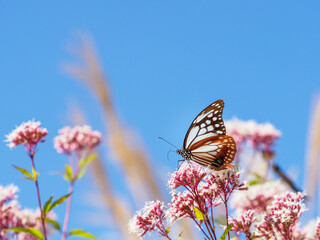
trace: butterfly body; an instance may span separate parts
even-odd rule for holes
[[[181,155],[185,160],[191,160],[209,168],[216,170],[228,169],[233,167],[232,162],[236,152],[236,145],[232,137],[226,135],[226,130],[222,119],[222,115],[224,104],[223,100],[220,99],[210,105],[201,112],[193,121],[185,137],[183,147],[181,150],[177,150],[177,153]]]

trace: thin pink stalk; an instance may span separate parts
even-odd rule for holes
[[[74,184],[76,180],[76,178],[79,172],[79,162],[81,157],[80,153],[77,154],[76,169],[74,173],[73,178],[70,183],[69,187],[68,194],[71,194],[68,198],[67,201],[66,210],[65,215],[63,228],[62,235],[62,240],[65,240],[67,237],[68,223],[69,223],[71,208],[72,192],[73,192]],[[73,167],[74,162],[71,155],[69,155],[69,160],[72,167]]]
[[[42,207],[40,195],[38,179],[36,178],[35,182],[37,193],[38,202],[41,215],[42,227],[43,227],[44,239],[47,240],[47,236],[45,223]],[[34,156],[34,152],[32,151],[31,150],[30,156],[33,169],[35,170]]]
[[[65,240],[67,236],[67,232],[69,220],[70,216],[71,206],[72,195],[71,194],[68,198],[67,202],[65,215],[63,229],[62,236],[62,240]],[[74,182],[75,181],[71,181],[69,188],[68,193],[69,194],[73,192]]]

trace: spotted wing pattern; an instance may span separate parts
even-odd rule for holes
[[[232,162],[236,153],[236,145],[233,138],[226,135],[226,129],[222,117],[224,102],[220,99],[210,105],[201,112],[193,121],[184,139],[183,149],[178,151],[179,154],[183,153],[187,153],[188,159],[215,170],[219,170],[231,168],[233,167]]]
[[[225,135],[226,131],[222,117],[223,109],[224,105],[224,101],[220,99],[206,107],[194,120],[191,125],[185,137],[184,142],[184,146],[183,144],[184,149],[189,149],[191,145],[208,138],[214,136],[221,135]]]

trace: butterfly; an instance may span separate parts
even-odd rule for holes
[[[220,99],[211,104],[202,111],[198,115],[194,120],[189,128],[185,137],[182,149],[175,151],[186,160],[191,160],[197,163],[214,170],[219,170],[228,169],[233,167],[232,162],[236,153],[236,145],[234,139],[230,136],[226,135],[226,129],[222,117],[224,105],[224,101]]]

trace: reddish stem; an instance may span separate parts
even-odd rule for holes
[[[40,196],[39,185],[37,177],[36,176],[35,182],[34,180],[36,186],[38,202],[41,215],[41,219],[44,235],[44,239],[47,240],[47,236],[45,223],[42,207],[41,200]],[[34,156],[34,152],[31,152],[30,155],[32,165],[32,169],[33,167],[34,171],[36,171],[35,169]]]
[[[229,224],[228,217],[228,212],[227,201],[226,196],[224,200],[226,201],[224,201],[226,216],[226,220],[227,228]],[[227,235],[228,233],[228,240],[230,240],[230,231],[228,231]]]
[[[211,239],[209,237],[198,222],[191,214],[190,216],[198,226],[203,233],[205,235],[207,239]]]

